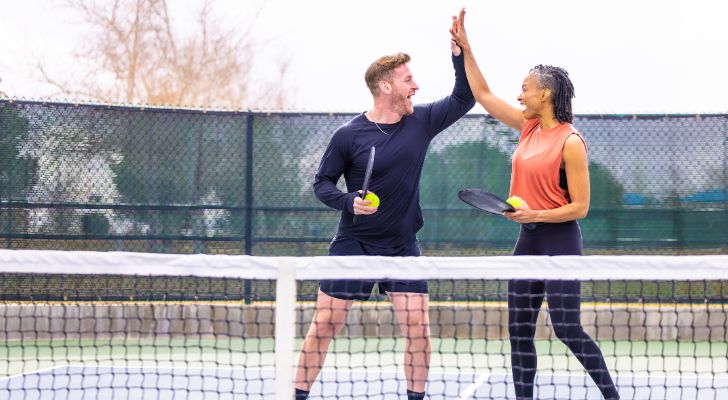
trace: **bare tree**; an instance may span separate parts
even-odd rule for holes
[[[0,91],[0,98],[7,98],[9,97],[6,93],[1,90]],[[0,76],[0,84],[2,84],[2,79]]]
[[[110,1],[68,0],[68,4],[79,12],[84,21],[91,25],[95,33],[80,52],[79,56],[90,62],[90,71],[84,79],[71,83],[53,78],[44,65],[37,66],[45,81],[57,87],[63,95],[107,102],[116,102],[234,108],[286,108],[285,96],[281,88],[288,66],[288,61],[281,61],[277,67],[280,75],[274,83],[252,82],[252,67],[255,60],[256,46],[252,38],[252,29],[261,7],[255,10],[247,26],[242,32],[238,29],[225,29],[213,16],[213,1],[205,0],[197,13],[194,34],[183,36],[176,31],[166,0],[116,0]]]

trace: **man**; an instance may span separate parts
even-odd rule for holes
[[[461,50],[452,42],[452,58],[455,70],[455,84],[451,95],[432,103],[413,106],[412,97],[418,89],[408,66],[409,55],[402,53],[381,57],[369,66],[365,74],[365,81],[373,97],[373,106],[336,130],[324,154],[315,178],[314,188],[317,198],[328,206],[342,211],[337,232],[329,248],[329,255],[420,256],[416,234],[424,223],[419,202],[419,182],[428,146],[433,138],[468,112],[475,102],[467,82]],[[367,300],[376,283],[381,293],[388,293],[406,341],[404,360],[408,399],[424,399],[431,349],[428,312],[428,286],[426,280],[397,281],[322,281],[320,285],[313,320],[304,341],[296,375],[296,399],[306,399],[313,384],[323,365],[331,340],[343,327],[354,300]],[[377,208],[360,196],[371,146],[377,149],[369,190],[380,198],[381,203]],[[343,174],[348,192],[341,192],[336,185]]]

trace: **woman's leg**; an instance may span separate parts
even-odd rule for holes
[[[605,399],[619,399],[619,395],[609,373],[603,356],[595,341],[586,333],[580,321],[581,287],[579,281],[550,280],[546,282],[547,297],[550,319],[556,335],[572,352],[580,362],[597,385]]]
[[[536,374],[537,358],[534,341],[537,317],[544,297],[544,281],[530,280],[511,280],[508,284],[509,333],[511,348],[511,360],[512,372],[516,395],[518,399],[531,399],[533,395],[533,386]]]

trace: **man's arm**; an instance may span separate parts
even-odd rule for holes
[[[337,186],[338,181],[344,173],[348,162],[344,152],[339,141],[339,136],[336,132],[330,142],[323,156],[314,180],[314,192],[316,196],[321,202],[330,207],[339,210],[346,210],[353,214],[353,207],[354,197],[358,197],[356,193],[346,193],[341,191]]]
[[[455,73],[455,81],[452,93],[448,96],[431,104],[429,108],[429,114],[428,123],[430,136],[434,136],[444,130],[466,114],[475,104],[475,100],[469,86],[465,70],[463,53],[458,51],[459,55],[452,54],[452,60]]]

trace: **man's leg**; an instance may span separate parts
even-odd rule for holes
[[[324,363],[329,346],[335,335],[339,333],[345,324],[347,315],[354,301],[334,298],[319,290],[315,307],[314,317],[304,340],[295,378],[295,387],[301,390],[310,391],[311,387],[316,379]]]
[[[431,355],[431,347],[430,332],[428,308],[429,308],[428,295],[421,293],[389,292],[389,296],[391,300],[403,334],[406,340],[404,359],[404,367],[408,391],[423,393],[426,385]]]

